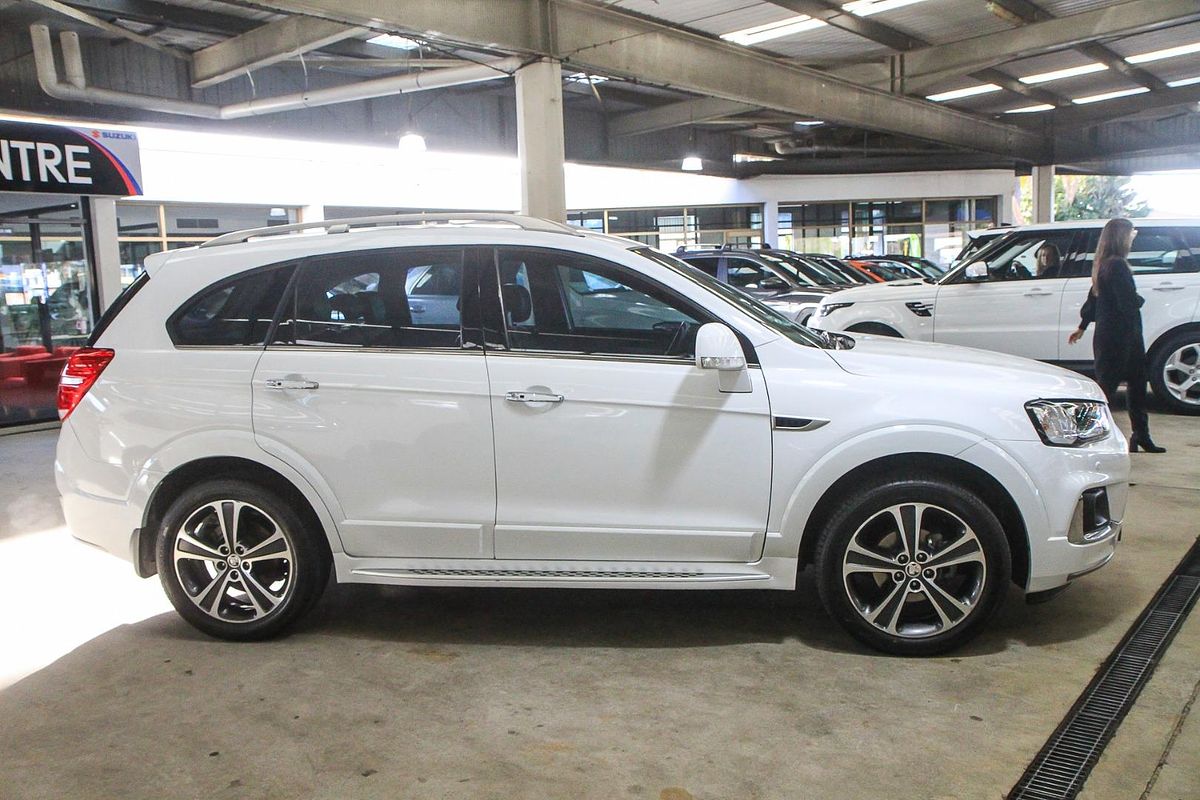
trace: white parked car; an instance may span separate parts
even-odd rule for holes
[[[792,590],[799,570],[812,563],[826,608],[857,638],[888,653],[929,654],[960,644],[978,631],[1014,581],[1030,595],[1044,595],[1105,564],[1115,553],[1127,492],[1129,456],[1096,384],[1074,373],[1008,356],[878,338],[818,335],[677,260],[636,243],[515,215],[474,215],[472,223],[444,216],[400,217],[279,227],[223,236],[199,247],[150,256],[144,274],[102,319],[91,347],[72,356],[62,378],[56,476],[73,535],[132,561],[141,577],[157,573],[179,613],[199,630],[230,639],[257,639],[281,632],[317,600],[332,569],[340,582],[416,585]],[[444,298],[446,275],[457,275],[457,302],[415,313],[417,286]],[[326,235],[281,235],[321,225]]]
[[[976,253],[936,283],[913,281],[851,289],[826,297],[808,324],[822,330],[861,332],[982,348],[1058,364],[1086,372],[1092,368],[1092,325],[1081,342],[1070,346],[1066,338],[1080,323],[1080,310],[1090,290],[1090,269],[1103,220],[1066,222],[1020,227]],[[1178,413],[1200,414],[1200,221],[1133,220],[1138,231],[1129,259],[1139,293],[1146,301],[1141,310],[1151,386],[1163,403]],[[1062,267],[1052,274],[1037,275],[1037,251],[1045,244],[1055,245],[1062,257]]]

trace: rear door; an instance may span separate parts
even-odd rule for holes
[[[1062,256],[1070,253],[1074,234],[1072,230],[1032,231],[1013,235],[1006,245],[988,258],[987,280],[965,281],[961,273],[955,282],[942,284],[938,289],[934,311],[934,341],[1002,352],[1042,360],[1056,360],[1059,352],[1060,303],[1068,279],[1056,273],[1038,275],[1037,252],[1044,246],[1055,247]]]
[[[258,364],[253,381],[255,438],[263,449],[290,464],[333,493],[340,510],[338,525],[346,552],[353,556],[466,558],[491,558],[495,503],[494,465],[487,375],[480,341],[470,323],[477,294],[470,250],[458,246],[360,251],[309,259],[300,265],[274,337]],[[415,293],[436,282],[438,292]]]

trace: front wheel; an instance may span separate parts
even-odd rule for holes
[[[828,612],[856,638],[874,648],[894,655],[921,656],[945,652],[973,638],[1002,602],[1010,576],[1010,554],[1002,526],[988,507],[970,490],[939,478],[895,481],[858,490],[835,512],[819,544],[816,557],[819,593]]]
[[[156,561],[162,585],[177,612],[197,629],[215,637],[234,640],[257,640],[277,635],[295,622],[320,597],[329,575],[329,556],[319,536],[289,504],[272,491],[253,483],[237,480],[215,480],[189,489],[173,502],[164,516],[157,541]]]
[[[1156,397],[1174,413],[1195,415],[1200,414],[1200,331],[1185,331],[1174,336],[1155,349],[1149,363],[1150,381]]]

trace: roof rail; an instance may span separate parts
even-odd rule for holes
[[[289,234],[311,230],[323,230],[328,234],[345,233],[355,229],[407,225],[420,226],[433,224],[456,225],[469,225],[475,223],[493,223],[506,224],[524,230],[580,236],[584,235],[580,230],[565,224],[523,215],[493,212],[441,212],[433,213],[397,214],[337,219],[263,227],[233,232],[216,237],[200,244],[201,248],[216,247],[246,242],[252,239]]]

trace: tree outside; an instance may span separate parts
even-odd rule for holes
[[[1055,176],[1054,220],[1106,219],[1116,217],[1140,218],[1148,216],[1151,210],[1148,203],[1140,199],[1130,185],[1130,178],[1126,176],[1067,176]],[[1024,223],[1032,222],[1032,187],[1030,178],[1022,177],[1019,184],[1020,196],[1020,210]]]

